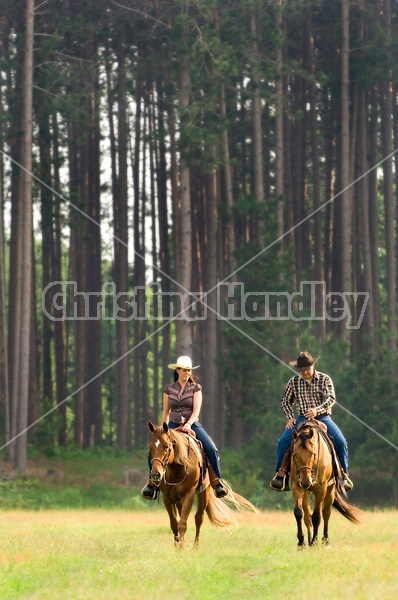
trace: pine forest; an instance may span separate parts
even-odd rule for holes
[[[0,0],[0,444],[3,457],[23,472],[30,453],[59,448],[111,447],[130,452],[147,446],[149,421],[161,423],[163,388],[174,376],[167,366],[182,355],[191,356],[204,392],[201,422],[223,452],[230,453],[266,489],[274,471],[277,441],[287,424],[279,400],[292,371],[289,365],[304,349],[320,359],[316,368],[332,376],[337,394],[332,416],[347,438],[356,499],[369,504],[398,505],[397,312],[398,2],[384,0]]]

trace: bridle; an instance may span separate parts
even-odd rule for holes
[[[306,465],[299,466],[298,464],[297,457],[295,452],[292,453],[296,467],[297,477],[300,488],[304,488],[303,487],[300,477],[300,470],[306,469],[311,471],[310,476],[310,482],[308,487],[313,487],[317,483],[319,468],[319,461],[317,461],[317,467],[316,472],[314,478],[314,470],[310,466]],[[316,453],[311,451],[311,455],[315,457]],[[299,434],[300,441],[302,442],[301,435],[303,434]],[[308,489],[307,487],[303,489]]]
[[[155,461],[160,462],[163,472],[163,473],[159,473],[151,476],[151,477],[155,482],[159,482],[164,477],[164,473],[168,463],[173,450],[173,446],[170,440],[162,458],[156,457],[150,457],[151,470],[152,472],[152,466]],[[157,442],[162,443],[158,438]]]
[[[160,463],[164,469],[165,469],[168,463],[170,457],[173,450],[173,446],[171,442],[167,448],[165,452],[165,454],[163,458],[153,457],[153,459],[151,455],[151,467],[154,461],[156,461],[160,462]]]
[[[163,457],[161,458],[151,456],[151,467],[152,469],[152,464],[156,461],[160,462],[164,473],[153,475],[150,477],[158,484],[162,479],[166,485],[174,486],[182,484],[185,480],[187,476],[188,472],[188,466],[185,467],[185,473],[181,481],[173,483],[166,480],[166,471],[169,461],[171,455],[174,449],[173,447],[173,443],[170,441]]]

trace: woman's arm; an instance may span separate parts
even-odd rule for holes
[[[168,394],[164,393],[163,396],[163,404],[162,419],[162,423],[168,423],[169,421],[170,409],[169,402],[169,398]]]
[[[197,421],[198,421],[202,403],[202,391],[200,390],[196,392],[195,391],[193,398],[193,407],[192,414],[184,425],[189,427]]]

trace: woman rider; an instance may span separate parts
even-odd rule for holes
[[[212,482],[217,497],[221,498],[227,495],[227,491],[223,483],[219,464],[220,460],[216,446],[199,421],[199,416],[202,404],[202,386],[194,381],[191,371],[199,366],[192,367],[192,362],[190,356],[180,356],[176,363],[169,364],[168,368],[174,370],[174,383],[165,386],[163,396],[163,403],[162,422],[167,423],[170,429],[180,428],[186,432],[191,430],[195,433],[196,437],[202,444],[205,452],[216,477]],[[156,499],[158,490],[157,486],[150,480],[141,492],[145,499]]]

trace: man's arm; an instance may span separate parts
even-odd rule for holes
[[[322,389],[324,396],[323,402],[317,407],[317,415],[320,416],[327,413],[332,407],[336,402],[334,386],[332,379],[328,375],[324,375],[324,379]]]
[[[288,422],[292,420],[295,421],[294,413],[293,412],[294,395],[293,382],[292,384],[293,378],[291,378],[287,384],[282,395],[281,400],[281,405],[285,415]]]

